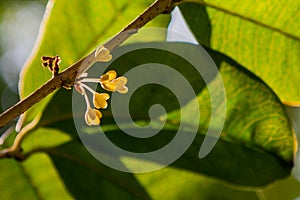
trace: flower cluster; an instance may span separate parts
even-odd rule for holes
[[[111,97],[106,93],[99,93],[90,88],[90,87],[84,83],[99,83],[104,90],[112,92],[116,91],[123,94],[127,93],[128,89],[125,85],[127,82],[127,78],[123,76],[117,77],[117,73],[113,70],[110,70],[99,78],[88,78],[88,73],[82,73],[77,79],[74,86],[77,91],[84,96],[86,103],[87,108],[85,114],[85,121],[89,126],[94,125],[99,125],[102,117],[102,114],[99,109],[104,109],[108,107],[107,100]],[[99,50],[95,56],[97,56],[99,61],[108,62],[111,58],[110,52],[104,47]],[[92,92],[93,97],[93,101],[94,109],[91,105],[88,97],[86,91]]]

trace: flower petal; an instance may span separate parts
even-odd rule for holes
[[[106,90],[112,92],[116,91],[116,83],[112,82],[101,82],[101,87]]]
[[[94,93],[93,102],[95,107],[99,109],[102,108],[104,109],[107,108],[107,100],[110,98],[108,94],[106,93],[95,93],[97,92]]]
[[[102,118],[102,114],[99,110],[90,108],[89,107],[86,111],[85,116],[85,121],[89,126],[94,125],[99,125],[100,123],[100,119]]]
[[[111,55],[109,50],[103,46],[100,46],[95,52],[95,57],[97,61],[103,62],[107,62],[111,60],[112,59],[112,55]]]
[[[114,82],[116,83],[116,88],[114,89],[120,93],[124,94],[128,92],[128,88],[124,85],[127,83],[127,78],[123,76],[122,76],[118,78],[113,81]]]
[[[122,94],[126,94],[128,92],[128,88],[125,86],[121,86],[123,87],[119,87],[118,86],[117,91]]]
[[[114,80],[117,76],[117,75],[116,71],[112,70],[109,71],[105,74],[100,77],[100,82],[104,82]]]
[[[118,91],[120,93],[124,94],[128,92],[128,88],[124,85],[127,83],[127,78],[123,76],[117,78],[110,81],[102,81],[101,83],[101,87],[106,90],[109,91],[113,92]]]

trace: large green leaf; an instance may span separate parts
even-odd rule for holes
[[[93,159],[90,156],[82,146],[75,143],[70,143],[55,150],[51,150],[48,152],[61,174],[64,181],[70,188],[75,197],[79,198],[88,193],[84,193],[84,187],[78,182],[82,179],[79,168],[85,168],[82,173],[85,175],[88,184],[92,184],[91,191],[92,198],[98,197],[119,198],[126,199],[127,195],[121,194],[123,193],[113,188],[116,186],[121,186],[124,190],[129,192],[130,196],[139,199],[180,199],[185,197],[191,199],[199,199],[196,197],[203,196],[204,198],[213,197],[219,197],[221,196],[213,192],[217,188],[222,192],[223,199],[238,199],[242,197],[249,199],[258,199],[254,191],[245,191],[232,188],[217,181],[201,175],[171,167],[151,173],[137,174],[132,175],[114,170],[100,165]],[[93,176],[97,175],[110,182],[115,185],[106,185],[111,187],[106,189],[105,185],[101,188],[96,185],[93,179],[89,179],[89,175]],[[72,167],[65,169],[66,158]],[[76,174],[72,179],[71,173]],[[75,156],[74,155],[74,149],[76,149]]]
[[[201,4],[195,3],[184,3],[179,7],[189,26],[199,42],[225,54],[229,56],[263,79],[275,92],[279,96],[282,101],[300,101],[300,95],[299,87],[294,87],[300,82],[300,77],[298,72],[300,48],[300,23],[297,19],[299,12],[300,5],[299,1],[288,0],[283,5],[281,1],[265,1],[261,2],[245,1],[232,1],[225,3],[220,0],[204,0],[190,0]],[[208,5],[205,8],[200,4]]]
[[[224,128],[219,142],[207,158],[199,160],[197,153],[203,141],[203,134],[209,125],[210,113],[210,97],[201,77],[196,73],[194,68],[183,59],[171,53],[149,48],[133,51],[129,49],[135,49],[135,44],[115,49],[114,55],[126,48],[130,53],[125,54],[112,62],[107,69],[115,69],[121,74],[135,67],[147,63],[160,63],[168,65],[182,73],[196,91],[201,110],[200,130],[199,135],[186,154],[175,166],[181,168],[216,177],[236,184],[260,186],[289,175],[294,153],[294,136],[291,130],[279,99],[262,81],[238,64],[224,55],[208,50],[220,70],[226,89],[227,114]],[[156,85],[147,85],[136,91],[129,105],[132,118],[139,123],[145,124],[149,122],[148,110],[151,105],[158,103],[164,105],[169,114],[166,126],[159,135],[147,140],[139,139],[128,136],[116,126],[110,109],[103,110],[102,128],[108,131],[107,136],[120,147],[137,152],[148,152],[166,145],[176,134],[173,130],[178,128],[181,119],[187,124],[186,134],[190,134],[188,127],[195,124],[189,124],[190,119],[193,115],[183,117],[178,113],[179,105],[175,101],[170,103],[170,99],[175,99],[169,91]],[[46,108],[39,125],[62,130],[77,138],[77,132],[72,121],[70,91],[60,90]],[[183,45],[189,46],[191,44],[173,43],[152,43],[153,47],[169,46],[170,49],[183,48]],[[191,98],[183,109],[190,110],[195,109]],[[84,121],[84,107],[79,117],[80,121]],[[91,70],[96,71],[100,69],[96,64]],[[35,144],[28,138],[28,147]],[[195,52],[198,47],[191,45]],[[75,102],[77,107],[81,106],[79,102]],[[91,141],[96,141],[91,135]],[[220,99],[220,106],[224,100]],[[238,165],[239,172],[235,171]],[[210,84],[215,84],[214,80]],[[27,147],[23,150],[28,151]]]
[[[66,186],[76,199],[93,198],[105,198],[103,199],[112,198],[133,199],[151,199],[132,174],[117,171],[100,163],[88,153],[84,146],[77,142],[73,142],[56,149],[49,149],[48,153],[51,157]]]
[[[62,70],[74,63],[94,49],[101,43],[108,39],[118,32],[137,16],[154,1],[150,0],[144,1],[126,1],[128,0],[114,1],[84,0],[76,0],[71,3],[67,0],[49,1],[41,27],[39,37],[31,54],[22,70],[19,87],[21,98],[25,97],[43,84],[51,78],[51,73],[46,69],[41,66],[41,56],[46,55],[51,56],[58,55],[62,58],[61,69]],[[41,112],[52,96],[52,94],[42,100],[39,104],[28,111],[26,115],[26,121],[30,121],[34,118]],[[162,16],[150,23],[153,26],[166,26],[169,18]]]
[[[255,147],[259,147],[276,154],[283,159],[289,162],[293,160],[294,144],[294,136],[292,132],[283,108],[279,100],[272,90],[267,86],[258,78],[236,62],[226,56],[208,49],[209,52],[219,69],[226,89],[226,120],[222,136],[228,140],[234,142],[238,142]],[[198,95],[198,100],[200,105],[201,115],[199,124],[202,130],[207,130],[211,113],[210,100],[210,95],[207,89],[204,90],[204,83],[200,75],[196,73],[193,67],[172,54],[152,49],[143,49],[131,52],[119,58],[110,64],[110,69],[119,66],[125,66],[127,67],[116,68],[121,74],[134,67],[147,63],[157,63],[157,62],[171,66],[185,76]],[[140,96],[134,96],[130,105],[133,118],[136,116],[143,116],[147,118],[150,105],[161,102],[165,104],[166,108],[170,107],[169,112],[178,109],[178,104],[169,101],[172,97],[163,89],[153,86],[153,89],[145,89]],[[188,49],[187,46],[192,49],[191,52],[196,52],[198,47],[189,44],[177,43],[169,43],[165,44],[159,43],[154,43],[153,48],[161,48],[165,45],[172,49]],[[180,120],[180,116],[176,115],[172,115],[170,122],[177,124]],[[192,102],[183,109],[193,109],[194,104]],[[220,99],[220,106],[224,103],[224,99]],[[134,45],[131,47],[123,47],[135,49]],[[219,84],[212,81],[210,84]]]

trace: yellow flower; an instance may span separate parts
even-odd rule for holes
[[[117,77],[117,75],[116,71],[112,70],[109,71],[105,74],[100,77],[100,82],[106,82],[111,81]]]
[[[124,94],[128,92],[128,88],[124,85],[127,83],[127,78],[123,76],[116,78],[117,77],[117,73],[113,70],[110,70],[105,74],[100,77],[100,81],[102,88],[108,91],[114,92],[117,91],[120,93]]]
[[[112,55],[111,55],[109,50],[103,46],[101,46],[97,48],[95,52],[95,57],[97,61],[104,62],[108,62],[112,59]]]
[[[127,78],[123,76],[117,78],[117,74],[114,70],[110,70],[99,78],[87,78],[88,73],[83,73],[78,76],[74,85],[76,91],[83,95],[86,103],[87,109],[85,113],[85,120],[86,124],[90,126],[95,125],[99,125],[102,117],[102,113],[97,109],[105,109],[108,105],[107,100],[111,97],[106,93],[98,93],[87,85],[84,83],[100,83],[102,88],[106,89],[105,90],[113,92],[116,91],[123,94],[128,92],[128,88],[124,85],[127,83]],[[99,48],[96,53],[99,59],[105,60],[109,60],[111,55],[109,54],[109,50],[103,48]],[[94,108],[91,107],[88,95],[87,95],[86,91],[92,92],[93,96],[93,100]]]
[[[107,108],[107,100],[110,98],[108,94],[106,93],[99,93],[95,92],[93,98],[93,102],[95,107],[99,109],[101,108],[103,109]]]
[[[128,88],[125,86],[127,82],[127,78],[123,76],[120,77],[112,81],[112,83],[115,83],[115,90],[119,92],[120,93],[124,94],[128,92]]]
[[[86,124],[90,126],[93,125],[99,125],[100,123],[100,119],[102,118],[102,114],[99,110],[90,108],[91,107],[88,107],[85,114],[85,120]]]

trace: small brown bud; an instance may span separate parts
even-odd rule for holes
[[[51,71],[53,75],[54,76],[58,75],[59,69],[59,65],[61,61],[61,58],[58,56],[51,57],[49,56],[42,56],[41,58],[42,62],[42,66],[44,67],[48,67],[49,71]]]

